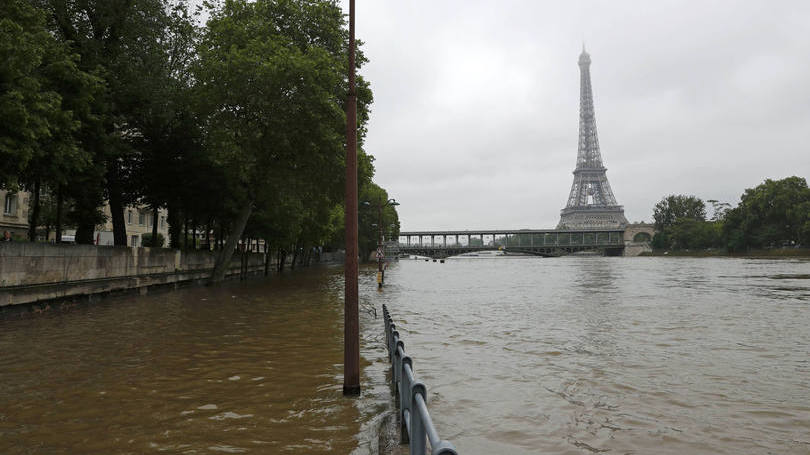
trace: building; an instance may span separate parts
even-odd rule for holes
[[[0,199],[4,201],[3,211],[0,215],[0,237],[4,231],[9,231],[16,242],[28,240],[29,212],[31,200],[30,193],[25,191],[12,192],[7,190],[0,190]],[[149,207],[131,206],[124,209],[124,218],[127,235],[127,246],[138,247],[143,246],[142,236],[152,231],[153,212]],[[99,245],[113,245],[113,232],[110,209],[108,204],[104,206],[103,211],[107,221],[102,225],[97,226],[94,233],[95,243]],[[164,237],[164,247],[168,242],[167,209],[158,209],[158,233]],[[64,229],[62,238],[63,242],[74,242],[76,229]],[[51,233],[48,241],[55,241],[55,233]]]
[[[29,193],[24,191],[14,192],[6,190],[0,190],[0,198],[4,202],[2,214],[0,214],[0,236],[5,231],[10,232],[14,240],[27,240],[29,201]]]
[[[127,235],[127,246],[134,247],[139,247],[143,246],[143,235],[152,233],[152,224],[154,213],[151,208],[142,206],[129,206],[124,209],[124,219]],[[98,245],[114,245],[114,240],[112,218],[109,204],[106,204],[103,209],[106,220],[105,224],[97,226],[94,233],[95,243]],[[164,237],[164,247],[168,245],[168,234],[167,209],[158,209],[158,233]],[[66,230],[65,233],[69,235],[75,235],[75,230]]]

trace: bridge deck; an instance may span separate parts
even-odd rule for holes
[[[549,256],[568,254],[579,251],[594,250],[602,251],[606,254],[619,254],[624,247],[624,230],[477,230],[475,231],[417,231],[400,233],[399,248],[402,252],[436,257],[460,254],[465,252],[496,249],[500,249]]]

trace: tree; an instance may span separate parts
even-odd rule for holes
[[[399,222],[396,207],[387,203],[389,196],[386,190],[371,181],[362,186],[359,195],[360,205],[358,225],[358,240],[360,256],[363,261],[368,260],[372,251],[376,250],[380,237],[380,232],[387,238],[397,238],[399,234]]]
[[[143,57],[134,64],[138,73],[146,75],[139,83],[141,88],[150,95],[132,108],[131,126],[139,133],[133,144],[136,151],[134,170],[134,191],[140,202],[151,207],[154,213],[151,239],[157,241],[158,211],[161,207],[169,207],[170,228],[174,234],[172,245],[179,246],[179,232],[178,219],[210,220],[211,198],[200,202],[199,194],[216,194],[215,187],[205,186],[205,182],[216,182],[202,148],[202,133],[194,107],[190,66],[195,56],[195,47],[199,34],[185,3],[166,4],[165,13],[154,19],[162,21],[158,37],[142,50]],[[184,185],[178,188],[177,181],[184,181]]]
[[[711,221],[722,221],[725,219],[726,215],[731,208],[731,204],[713,199],[710,199],[706,201],[712,205],[712,214]]]
[[[723,242],[722,233],[722,223],[718,222],[708,222],[685,217],[679,219],[665,231],[670,246],[674,249],[687,249],[700,250],[710,248],[716,248],[722,246]]]
[[[105,89],[93,97],[93,111],[97,113],[97,122],[82,122],[82,146],[92,157],[92,164],[80,179],[80,184],[71,183],[70,192],[83,219],[77,229],[77,243],[89,243],[97,220],[98,206],[105,197],[109,203],[116,245],[125,245],[127,239],[123,213],[124,206],[135,202],[138,197],[134,174],[139,152],[132,146],[142,135],[135,120],[144,117],[139,107],[152,104],[149,98],[163,94],[154,92],[154,79],[162,74],[150,72],[148,66],[164,47],[165,29],[170,22],[167,18],[174,4],[184,4],[184,0],[116,0],[94,1],[32,0],[49,12],[52,33],[71,46],[72,51],[80,56],[79,68],[103,79]]]
[[[47,119],[60,113],[60,96],[44,88],[41,70],[45,63],[46,53],[54,47],[53,39],[42,26],[44,22],[43,14],[24,0],[10,0],[0,4],[0,162],[5,163],[0,170],[0,187],[15,186],[19,184],[18,177],[33,157],[37,142],[51,134]]]
[[[46,12],[33,6],[30,1],[11,0],[0,5],[0,91],[0,159],[6,164],[0,172],[0,185],[23,185],[32,192],[29,226],[29,239],[34,242],[40,219],[40,197],[44,186],[57,189],[60,210],[62,190],[74,176],[83,172],[89,167],[91,156],[81,145],[80,128],[83,123],[91,123],[95,118],[91,109],[92,100],[101,90],[100,80],[78,68],[79,57],[73,53],[67,44],[58,40],[47,28]],[[56,226],[60,225],[62,213],[57,209]]]
[[[794,176],[779,180],[767,179],[760,185],[752,189],[746,189],[742,196],[739,205],[727,213],[723,232],[730,250],[741,251],[751,248],[773,247],[788,244],[810,244],[810,190],[805,179]]]
[[[694,196],[678,195],[669,195],[656,204],[653,215],[655,227],[656,231],[662,231],[671,226],[679,219],[686,218],[705,222],[706,216],[705,204],[701,199]]]
[[[286,186],[320,188],[336,200],[342,180],[343,153],[344,113],[347,35],[342,12],[334,1],[310,2],[301,0],[280,2],[261,0],[251,3],[244,0],[226,0],[220,8],[213,10],[198,49],[199,58],[195,68],[195,77],[206,134],[206,147],[211,151],[214,162],[224,170],[230,206],[239,208],[224,248],[217,259],[211,282],[222,280],[236,244],[241,237],[254,210],[267,206],[273,192]],[[358,105],[361,122],[370,97],[369,91]],[[296,200],[286,206],[297,207]]]

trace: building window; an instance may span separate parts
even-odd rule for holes
[[[138,246],[138,242],[139,236],[137,235],[132,235],[131,238],[131,247],[136,247]]]
[[[5,198],[4,211],[4,215],[16,215],[17,207],[17,194],[6,194]]]
[[[127,224],[132,224],[132,211],[130,210],[128,210]]]
[[[145,223],[145,216],[144,212],[140,211],[139,210],[138,224],[140,225],[144,225]]]

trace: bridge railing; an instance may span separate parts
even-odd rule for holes
[[[452,444],[445,440],[441,440],[429,414],[427,406],[427,390],[425,385],[415,379],[413,369],[413,360],[405,354],[404,343],[400,338],[387,307],[383,305],[386,339],[390,360],[392,364],[392,381],[398,402],[401,437],[401,443],[409,443],[409,455],[425,455],[427,451],[426,439],[430,443],[430,455],[457,455],[457,451]]]

